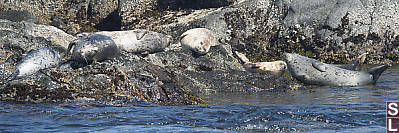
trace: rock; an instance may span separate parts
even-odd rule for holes
[[[51,26],[36,24],[31,23],[27,22],[13,22],[6,20],[0,20],[0,30],[3,38],[1,40],[2,44],[5,44],[5,46],[15,48],[19,48],[25,51],[29,51],[33,49],[44,47],[59,47],[55,49],[62,49],[66,50],[69,44],[72,40],[76,39],[74,36],[70,35],[55,27]]]
[[[174,46],[178,46],[178,37],[185,31],[195,28],[206,28],[216,32],[219,45],[211,48],[207,56],[193,57],[189,51],[178,48],[170,48],[166,51],[148,55],[144,57],[123,52],[119,58],[89,65],[75,70],[70,68],[68,63],[58,68],[47,70],[36,78],[30,78],[14,81],[0,89],[1,100],[30,101],[72,101],[82,99],[92,99],[109,104],[119,104],[125,102],[145,101],[162,105],[182,105],[204,103],[198,95],[212,92],[235,91],[259,91],[295,89],[301,86],[285,77],[275,77],[267,74],[251,73],[246,72],[232,52],[233,50],[243,53],[253,62],[260,62],[280,60],[283,52],[294,52],[308,57],[315,58],[327,63],[346,63],[360,54],[369,52],[366,63],[399,63],[399,44],[398,3],[392,0],[384,1],[355,0],[351,1],[339,0],[328,1],[324,0],[297,1],[283,0],[196,0],[191,3],[180,0],[139,0],[101,1],[97,4],[90,0],[74,1],[69,3],[65,0],[55,2],[50,0],[43,3],[29,1],[7,1],[0,4],[0,11],[17,10],[25,10],[37,17],[40,23],[52,24],[71,33],[86,31],[121,29],[125,30],[144,29],[171,35],[174,39]],[[38,26],[24,22],[15,23],[0,21],[0,33],[4,37],[0,39],[1,44],[0,61],[5,61],[5,68],[0,70],[6,74],[10,73],[16,62],[30,49],[45,46],[64,46],[62,35],[53,40],[49,37],[26,29]],[[55,9],[50,12],[50,5],[54,5]],[[18,31],[28,31],[36,34],[28,33]],[[30,100],[35,96],[37,100]],[[85,84],[88,80],[93,82]],[[24,90],[19,88],[29,88]]]
[[[191,51],[179,49],[170,49],[164,52],[158,52],[144,57],[132,53],[122,52],[119,57],[101,62],[97,62],[74,70],[71,66],[71,62],[67,62],[56,68],[46,69],[34,76],[28,76],[24,78],[12,81],[8,84],[0,85],[0,100],[5,101],[9,101],[43,103],[52,103],[75,102],[89,99],[93,101],[108,105],[128,105],[138,103],[147,102],[162,105],[181,105],[202,104],[207,103],[197,96],[206,93],[223,92],[228,91],[232,92],[267,91],[273,89],[283,90],[295,88],[299,85],[287,78],[268,75],[246,73],[240,63],[232,54],[232,50],[230,45],[222,44],[211,48],[209,52],[206,56],[196,57],[192,56]],[[0,69],[5,74],[9,75],[17,63],[30,48],[46,46],[54,47],[56,44],[46,38],[33,36],[38,34],[32,34],[21,32],[16,33],[9,30],[1,30],[0,34],[10,34],[4,38],[0,38],[4,45],[0,51],[2,60],[5,61],[2,65],[6,69]],[[14,25],[24,31],[30,28],[34,29],[43,26],[24,22],[16,23],[8,21],[2,21],[2,27]],[[12,43],[12,40],[16,40],[25,41],[25,43]],[[32,27],[21,27],[22,24],[30,25]],[[64,55],[64,60],[68,59]],[[6,76],[0,80],[5,80]]]
[[[356,0],[352,1],[338,0],[329,1],[323,0],[299,1],[279,0],[275,1],[267,0],[218,1],[225,4],[216,4],[216,6],[191,7],[183,2],[177,1],[168,1],[158,2],[149,0],[146,2],[140,1],[147,4],[131,3],[125,2],[120,5],[122,24],[122,29],[132,29],[143,28],[165,33],[177,38],[186,30],[194,28],[207,28],[216,32],[220,41],[231,45],[233,49],[244,53],[254,61],[272,61],[281,59],[282,52],[294,52],[317,58],[328,63],[346,63],[358,55],[365,52],[369,52],[370,54],[366,62],[375,64],[380,63],[398,63],[398,32],[396,28],[399,24],[394,22],[398,21],[396,5],[398,3],[393,1],[375,2],[364,0]],[[143,10],[136,11],[132,7]]]
[[[35,23],[37,22],[37,18],[33,16],[33,15],[26,11],[9,10],[9,11],[4,12],[0,12],[0,19],[4,19],[9,20],[15,22],[19,22],[24,21],[28,22]]]
[[[117,8],[118,8],[118,0],[76,0],[72,1],[68,0],[47,0],[43,1],[29,0],[25,0],[23,1],[0,1],[0,11],[17,10],[25,10],[30,13],[37,18],[40,24],[48,24],[52,23],[52,18],[55,16],[60,18],[64,21],[65,25],[58,27],[64,30],[64,31],[68,31],[69,26],[79,24],[81,29],[75,29],[78,31],[70,34],[75,34],[81,31],[89,31],[95,27],[102,30],[108,30],[112,29],[116,30],[120,29],[119,27],[115,29],[115,27],[108,27],[104,23],[105,20],[112,20]],[[69,32],[74,32],[73,30]]]
[[[188,2],[181,0],[175,0],[159,1],[151,0],[129,1],[124,0],[120,2],[119,11],[121,18],[121,25],[123,30],[132,29],[146,29],[168,34],[176,38],[186,31],[190,29],[197,28],[207,28],[213,31],[217,32],[217,35],[225,35],[224,32],[226,32],[226,27],[222,16],[221,18],[221,13],[215,12],[220,7],[225,7],[231,5],[238,0],[196,0]],[[192,10],[194,9],[201,9],[199,10]]]
[[[349,1],[341,0],[329,1],[313,0],[304,2],[306,1],[285,2],[288,9],[287,15],[284,19],[285,24],[290,28],[295,27],[295,25],[299,25],[299,27],[295,29],[297,33],[301,33],[304,40],[308,40],[308,43],[318,44],[320,46],[310,46],[313,54],[325,61],[335,63],[340,63],[349,61],[348,58],[353,58],[356,54],[360,54],[366,52],[370,52],[371,54],[368,58],[368,63],[398,63],[398,59],[390,57],[388,53],[398,54],[398,46],[393,46],[393,42],[395,42],[399,32],[397,28],[399,24],[395,23],[399,19],[398,17],[398,3],[394,1],[381,1],[375,2],[367,0],[357,0]]]

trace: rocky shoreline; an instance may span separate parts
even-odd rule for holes
[[[200,27],[211,29],[217,34],[219,45],[212,47],[207,55],[199,57],[193,57],[190,51],[175,48],[172,44],[166,51],[143,56],[125,52],[115,59],[96,63],[77,69],[73,69],[67,64],[43,71],[37,75],[22,79],[13,81],[9,84],[2,85],[0,89],[0,100],[7,101],[42,103],[56,103],[71,102],[84,99],[111,105],[123,105],[131,103],[144,102],[154,103],[160,105],[176,105],[207,104],[197,95],[207,93],[262,91],[296,89],[304,87],[293,81],[286,75],[279,77],[267,74],[247,72],[233,52],[238,51],[248,56],[252,62],[280,60],[283,52],[294,52],[329,63],[347,63],[360,54],[368,52],[366,63],[371,64],[379,64],[386,63],[397,64],[399,56],[399,36],[398,11],[399,3],[395,1],[370,1],[364,0],[346,1],[336,0],[332,1],[316,0],[309,1],[263,0],[195,0],[191,3],[180,0],[168,0],[164,1],[146,0],[133,1],[125,0],[102,0],[95,2],[90,0],[76,1],[71,2],[64,0],[59,1],[51,0],[44,4],[29,0],[27,1],[9,1],[0,3],[0,61],[1,81],[5,80],[14,69],[18,61],[29,51],[42,47],[49,47],[59,52],[63,58],[67,59],[66,50],[70,42],[75,39],[77,33],[110,30],[120,30],[145,29],[171,35],[174,39],[173,44],[177,44],[179,36],[189,29]],[[26,16],[26,12],[16,12],[11,10],[27,11],[32,17],[17,17]],[[8,17],[10,9],[14,17]]]

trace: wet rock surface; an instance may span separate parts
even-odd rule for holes
[[[280,60],[283,52],[293,52],[329,63],[347,63],[362,53],[369,52],[365,62],[369,64],[390,63],[394,64],[399,62],[399,33],[398,14],[399,6],[397,1],[385,1],[355,0],[351,1],[337,0],[329,1],[323,0],[299,1],[277,0],[196,0],[191,3],[181,0],[140,0],[136,1],[126,0],[103,0],[95,2],[91,0],[75,1],[54,1],[50,0],[42,2],[29,1],[6,1],[0,2],[0,11],[16,10],[29,12],[38,20],[35,24],[28,22],[14,22],[7,20],[0,20],[0,70],[3,74],[0,78],[4,80],[8,75],[12,73],[18,61],[29,51],[42,47],[49,47],[59,51],[66,61],[68,57],[65,48],[72,40],[77,39],[73,35],[77,33],[106,30],[121,30],[146,29],[173,36],[173,44],[165,51],[144,56],[123,52],[115,59],[92,63],[73,70],[68,62],[59,67],[45,70],[38,74],[24,79],[15,80],[8,84],[2,85],[0,89],[0,100],[39,102],[68,102],[83,99],[88,99],[107,104],[121,104],[139,102],[147,102],[163,105],[181,105],[206,103],[197,95],[229,91],[240,92],[294,89],[303,87],[285,76],[280,77],[264,74],[246,72],[237,58],[231,52],[238,51],[245,54],[251,62]],[[181,34],[192,28],[207,28],[215,32],[220,45],[211,48],[207,55],[196,57],[189,51],[180,49],[177,44]]]

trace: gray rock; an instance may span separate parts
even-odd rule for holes
[[[70,28],[72,28],[67,26],[78,24],[81,26],[79,27],[74,27],[77,32],[82,31],[87,31],[93,29],[97,26],[98,29],[105,28],[100,25],[107,17],[112,19],[112,14],[118,7],[118,0],[77,0],[73,1],[67,0],[43,0],[45,1],[27,0],[21,1],[0,1],[0,11],[17,10],[25,10],[30,13],[34,16],[38,18],[38,22],[41,24],[50,24],[54,16],[58,17],[65,21],[65,25],[58,27],[66,31]]]
[[[51,43],[53,45],[52,47],[58,47],[62,48],[66,50],[69,43],[77,37],[72,36],[57,28],[52,26],[43,25],[26,22],[13,22],[6,20],[0,20],[0,30],[3,35],[1,42],[6,46],[13,45],[9,47],[18,47],[26,51],[43,47],[49,47],[47,44]],[[45,41],[43,42],[49,41],[49,43],[45,43],[41,44],[41,42],[36,42],[33,40],[29,40],[33,38],[37,38],[36,40],[41,41]]]
[[[171,7],[169,3],[177,3],[180,1],[164,1],[160,3],[154,1],[148,0],[146,1],[133,2],[131,1],[122,3],[119,8],[122,21],[122,29],[131,29],[144,28],[160,32],[171,35],[176,38],[189,29],[202,27],[210,29],[217,33],[219,40],[223,43],[227,43],[231,45],[232,49],[245,53],[248,57],[254,61],[268,61],[281,59],[282,52],[294,52],[318,58],[329,63],[347,63],[353,58],[362,53],[366,52],[370,53],[366,61],[368,63],[398,63],[398,58],[399,54],[397,42],[399,42],[397,23],[397,8],[398,2],[394,1],[383,1],[355,0],[351,1],[339,0],[328,1],[324,0],[298,1],[279,0],[275,1],[267,0],[246,0],[230,2],[227,6],[221,5],[215,8],[208,7],[200,8],[187,8],[184,3],[177,4]],[[162,8],[162,4],[166,4],[168,8]]]
[[[38,21],[36,17],[33,16],[33,15],[26,11],[9,10],[9,11],[4,12],[0,12],[0,19],[4,19],[9,20],[15,22],[25,21],[27,22],[36,23]]]
[[[190,50],[170,49],[164,52],[160,52],[143,57],[132,53],[122,52],[120,56],[113,59],[94,63],[74,70],[71,66],[71,62],[67,62],[56,68],[46,69],[34,76],[29,76],[16,80],[4,85],[0,85],[0,100],[7,101],[31,102],[38,103],[46,103],[75,102],[88,99],[101,103],[109,105],[128,105],[136,103],[147,102],[163,105],[178,105],[201,104],[207,103],[197,95],[206,93],[223,92],[227,91],[232,92],[265,91],[276,89],[280,90],[293,89],[300,87],[300,86],[287,78],[261,74],[253,74],[245,72],[240,63],[232,54],[232,50],[230,45],[223,44],[211,48],[209,52],[206,56],[194,57]],[[4,42],[5,46],[0,49],[0,53],[6,53],[0,59],[4,61],[2,72],[9,74],[16,64],[28,50],[37,47],[47,46],[51,47],[56,45],[49,40],[43,37],[37,37],[24,32],[17,33],[6,30],[0,30],[0,34],[10,34],[5,38],[0,38],[0,41]],[[4,21],[3,26],[21,24],[8,21]],[[27,42],[25,43],[11,43],[11,40],[19,40]],[[34,29],[42,25],[30,25]],[[4,78],[0,78],[4,82]]]
[[[199,57],[193,57],[189,51],[172,48],[166,51],[149,55],[145,57],[124,53],[116,59],[90,65],[74,70],[66,64],[56,69],[48,70],[36,79],[29,78],[13,82],[0,91],[3,100],[11,99],[23,101],[35,96],[39,93],[51,93],[45,99],[43,94],[41,99],[49,101],[64,101],[88,98],[106,102],[119,101],[125,99],[138,99],[163,105],[180,105],[202,103],[196,94],[227,91],[263,91],[273,89],[293,89],[301,86],[286,78],[254,73],[246,73],[232,51],[237,51],[245,54],[251,61],[256,62],[280,60],[283,52],[293,52],[320,60],[327,63],[347,63],[361,53],[369,52],[365,63],[399,63],[399,45],[398,2],[393,0],[383,1],[357,0],[350,1],[340,0],[327,1],[323,0],[298,1],[278,0],[195,0],[201,4],[194,5],[178,0],[161,1],[157,0],[123,0],[119,1],[103,1],[103,7],[96,7],[92,1],[75,1],[69,4],[65,1],[58,2],[50,1],[43,5],[33,2],[32,7],[40,7],[38,11],[28,10],[42,22],[50,22],[45,20],[52,20],[54,25],[63,29],[72,29],[68,25],[78,24],[83,29],[88,30],[90,26],[98,29],[114,25],[124,30],[145,29],[162,33],[173,36],[175,45],[180,35],[189,29],[196,28],[209,28],[218,35],[220,46],[212,47],[207,56]],[[49,37],[33,34],[23,33],[3,29],[17,29],[24,26],[20,23],[11,26],[9,22],[0,24],[7,28],[0,29],[0,33],[6,37],[0,39],[3,44],[0,60],[5,61],[5,67],[2,71],[8,72],[26,51],[35,47],[53,45],[55,41],[50,41]],[[8,1],[0,4],[0,10],[26,8],[26,2],[16,1]],[[54,12],[48,13],[51,4],[57,7],[64,7]],[[19,89],[16,95],[15,88],[31,88],[30,91]],[[81,85],[88,81],[94,81],[86,86]],[[97,14],[91,16],[87,14]]]

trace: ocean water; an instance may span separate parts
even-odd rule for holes
[[[372,86],[350,87],[317,87],[310,89],[283,91],[279,90],[253,93],[220,93],[205,95],[205,99],[209,101],[209,105],[173,106],[159,106],[151,104],[141,104],[121,107],[100,105],[83,106],[75,103],[65,104],[37,104],[0,102],[0,132],[316,132],[346,132],[350,133],[379,132],[385,132],[385,101],[399,100],[399,65],[390,68],[383,73],[376,85]]]

